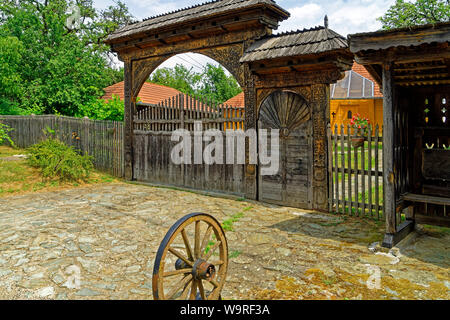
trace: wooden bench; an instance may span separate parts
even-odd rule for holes
[[[406,193],[402,195],[402,200],[409,202],[416,202],[425,203],[425,205],[430,204],[440,205],[444,206],[444,217],[437,217],[418,214],[414,214],[414,218],[416,222],[421,223],[436,223],[436,222],[440,225],[446,226],[450,226],[450,217],[447,217],[446,206],[450,206],[450,198],[446,197],[442,197],[410,193]],[[424,210],[427,211],[427,209]]]

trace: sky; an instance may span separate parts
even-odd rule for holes
[[[277,4],[291,13],[290,18],[280,23],[279,28],[274,33],[314,27],[319,25],[323,25],[324,16],[327,15],[329,22],[329,28],[346,37],[349,34],[363,32],[375,31],[381,28],[381,23],[376,19],[385,13],[396,0],[317,0],[313,1],[303,0],[276,0]],[[205,2],[208,0],[122,0],[128,7],[132,15],[139,21],[145,18]],[[172,67],[176,64],[179,63],[198,72],[207,63],[218,64],[214,61],[202,55],[191,53],[174,56],[165,62],[159,67]],[[103,9],[113,4],[113,0],[94,0],[94,5],[99,9]]]

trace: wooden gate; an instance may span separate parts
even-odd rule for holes
[[[225,160],[227,156],[226,139],[222,140],[223,161],[219,163],[206,164],[202,159],[198,159],[193,155],[195,142],[194,131],[200,129],[196,125],[201,124],[202,130],[214,129],[218,133],[224,137],[226,130],[243,129],[243,108],[236,108],[181,94],[159,104],[151,104],[137,103],[137,112],[133,120],[134,130],[134,156],[133,171],[135,180],[157,184],[177,186],[209,191],[222,192],[244,196],[244,164],[227,164]],[[178,129],[189,130],[191,143],[190,163],[174,163],[171,158],[171,153],[178,141],[172,141],[172,133]],[[203,151],[208,144],[199,130],[202,149]],[[236,152],[233,157],[237,158]]]
[[[311,110],[304,98],[298,94],[290,91],[275,91],[266,98],[262,103],[259,111],[258,126],[259,129],[269,129],[268,135],[270,138],[270,129],[279,129],[279,167],[278,174],[274,175],[262,175],[261,170],[262,164],[259,165],[259,171],[258,188],[259,200],[270,203],[303,208],[312,208],[312,189],[311,185],[312,163],[312,135]]]

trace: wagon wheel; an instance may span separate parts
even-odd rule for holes
[[[162,241],[157,252],[154,265],[152,283],[154,300],[158,300],[181,299],[179,300],[191,299],[214,300],[220,298],[220,293],[224,285],[228,264],[228,250],[227,243],[223,229],[216,219],[210,215],[202,213],[191,213],[178,220],[169,230]]]

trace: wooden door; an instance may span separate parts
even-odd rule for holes
[[[258,129],[279,129],[279,169],[277,174],[273,175],[261,175],[261,163],[259,167],[258,193],[260,201],[288,206],[303,208],[312,208],[311,176],[312,170],[312,136],[311,111],[307,103],[303,97],[293,92],[287,91],[276,91],[268,96],[262,103],[259,111],[258,124]]]

